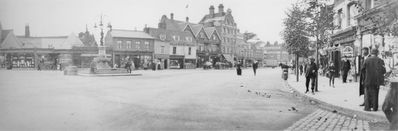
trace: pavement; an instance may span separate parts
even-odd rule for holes
[[[351,130],[349,131],[360,130],[358,131],[370,130],[369,122],[365,120],[357,119],[353,117],[350,117],[327,111],[320,109],[318,109],[318,110],[302,119],[294,123],[294,124],[285,130],[290,131],[304,131],[313,130],[326,131],[324,130],[330,131],[334,130],[341,131],[339,130],[346,131]]]
[[[336,111],[349,116],[363,119],[376,122],[388,122],[384,114],[381,109],[385,97],[387,92],[387,87],[381,87],[379,94],[379,108],[377,112],[371,111],[364,111],[364,107],[358,105],[362,104],[364,99],[363,96],[359,96],[359,87],[358,82],[354,82],[342,83],[342,80],[339,78],[335,78],[335,87],[329,86],[329,79],[324,76],[319,76],[318,87],[319,92],[315,92],[315,94],[310,93],[305,93],[306,88],[305,85],[305,79],[304,75],[299,77],[299,82],[296,81],[296,75],[290,73],[288,80],[286,81],[288,86],[291,90],[293,92],[308,99],[311,102],[319,104],[319,107],[331,111]]]

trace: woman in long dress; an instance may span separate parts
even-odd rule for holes
[[[241,61],[238,61],[237,65],[236,66],[237,75],[240,82],[240,87],[243,87],[243,84],[241,76],[242,75],[242,71],[241,67],[242,67]]]

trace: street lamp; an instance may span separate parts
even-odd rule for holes
[[[99,38],[100,45],[98,46],[99,52],[99,56],[105,56],[106,58],[106,47],[104,45],[104,31],[106,28],[110,28],[108,29],[112,30],[112,26],[109,22],[108,25],[106,27],[104,26],[103,21],[103,15],[101,14],[100,18],[100,22],[98,27],[95,23],[94,28],[95,28],[100,30],[100,40]]]

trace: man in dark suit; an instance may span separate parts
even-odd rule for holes
[[[359,69],[361,69],[361,67],[362,67],[365,60],[370,56],[369,53],[369,48],[365,47],[362,50],[362,56],[360,57],[359,66],[360,66]],[[365,93],[364,88],[365,88],[364,85],[364,75],[366,75],[362,72],[360,72],[360,76],[359,91],[359,96],[364,95],[364,91]],[[365,104],[366,103],[364,102],[359,106],[364,106]],[[363,100],[365,101],[365,99]]]
[[[384,82],[384,75],[386,71],[384,65],[384,61],[378,57],[377,58],[378,53],[378,49],[372,49],[371,52],[371,56],[365,60],[365,61],[361,70],[365,75],[364,74],[365,98],[365,106],[364,110],[369,112],[372,107],[373,111],[377,111],[378,109],[378,102],[379,86],[383,84]]]
[[[344,58],[342,70],[343,72],[343,77],[342,75],[343,79],[342,77],[343,83],[344,83],[348,82],[346,81],[347,79],[348,73],[351,68],[350,62],[349,61],[346,56]]]
[[[254,74],[255,75],[256,75],[256,71],[258,67],[258,62],[256,61],[254,62],[253,62],[252,66]]]
[[[310,59],[309,57],[309,62],[307,66],[306,66],[307,68],[305,73],[306,81],[306,89],[305,93],[309,92],[309,83],[311,80],[311,86],[312,94],[314,94],[315,81],[316,79],[317,71],[318,69],[316,64],[314,63],[315,59],[311,57]]]

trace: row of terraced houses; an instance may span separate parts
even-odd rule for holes
[[[233,16],[231,9],[224,11],[224,6],[220,4],[216,13],[214,6],[210,6],[209,11],[198,23],[190,22],[188,17],[184,20],[175,20],[173,12],[169,16],[163,15],[156,28],[150,27],[145,27],[142,31],[121,29],[110,29],[106,34],[104,38],[104,44],[106,48],[107,57],[112,58],[112,66],[123,67],[126,61],[133,61],[136,69],[146,69],[151,67],[155,63],[159,69],[167,69],[172,68],[185,69],[200,68],[209,63],[214,67],[232,67],[238,60],[248,66],[255,61],[263,61],[263,50],[256,46],[255,43],[249,43],[245,42],[243,35],[238,28]],[[88,67],[92,60],[98,53],[98,48],[95,42],[90,41],[94,36],[87,30],[81,33],[77,37],[74,33],[67,36],[56,36],[34,37],[30,36],[29,25],[25,27],[25,36],[16,36],[12,30],[2,29],[0,22],[0,66],[3,68],[36,68],[40,65],[42,69],[58,69],[70,65],[74,65],[83,68]]]

